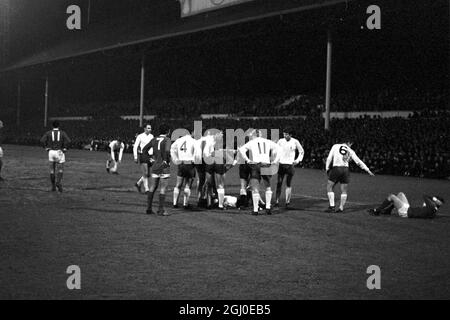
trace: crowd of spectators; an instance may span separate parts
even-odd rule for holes
[[[208,128],[227,129],[240,129],[256,128],[279,129],[288,126],[294,128],[295,134],[305,148],[303,166],[309,168],[323,169],[325,160],[332,144],[341,141],[342,137],[354,137],[354,149],[359,156],[375,173],[397,175],[448,179],[450,175],[450,114],[447,109],[442,111],[433,111],[417,112],[409,118],[390,118],[386,119],[365,117],[354,119],[332,120],[330,132],[324,130],[324,119],[317,117],[276,119],[264,118],[257,119],[232,117],[221,119],[206,119],[202,121],[203,130]],[[126,145],[126,152],[131,152],[135,136],[140,132],[138,121],[116,118],[86,121],[65,121],[60,124],[72,139],[72,148],[105,151],[109,142],[113,139],[121,139]],[[45,129],[30,122],[30,124],[15,128],[6,126],[6,138],[8,143],[36,145]],[[158,118],[152,122],[156,133],[159,125],[165,121],[174,129],[181,128],[192,129],[193,119],[170,119]],[[354,170],[359,171],[355,165]]]
[[[202,114],[228,114],[239,117],[248,116],[316,116],[324,112],[324,96],[316,94],[282,94],[278,95],[263,95],[242,97],[238,96],[203,97],[169,98],[156,98],[144,103],[144,113],[170,119],[198,118]],[[342,93],[333,94],[331,102],[331,110],[340,112],[363,111],[397,111],[406,110],[419,111],[424,109],[429,110],[437,110],[447,103],[449,97],[443,92],[420,91],[412,89],[401,95],[398,91],[394,94],[389,90],[383,90],[378,92]],[[82,104],[69,104],[57,103],[52,106],[52,115],[61,117],[68,116],[90,116],[95,118],[116,117],[122,115],[128,115],[139,114],[139,101],[116,101],[109,102]]]

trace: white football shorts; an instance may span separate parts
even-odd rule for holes
[[[0,148],[0,158],[4,157],[3,156],[3,151],[1,147]]]
[[[153,173],[151,174],[152,178],[157,178],[166,179],[170,177],[170,174],[155,174]]]
[[[408,214],[407,213],[410,206],[408,203],[403,203],[402,207],[398,209],[398,215],[403,218],[408,218]]]
[[[63,151],[61,150],[50,150],[48,153],[50,162],[55,162],[61,164],[65,163],[65,155]]]

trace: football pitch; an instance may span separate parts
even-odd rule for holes
[[[125,154],[118,175],[107,174],[104,168],[108,153],[73,150],[68,151],[64,180],[65,193],[49,193],[50,186],[46,151],[41,148],[5,145],[4,182],[0,183],[0,248],[2,262],[0,266],[0,299],[7,299],[320,299],[450,299],[450,222],[449,205],[445,203],[435,220],[420,220],[369,216],[365,210],[381,202],[389,192],[405,192],[413,206],[420,205],[422,194],[438,194],[449,200],[449,181],[387,176],[370,177],[363,174],[352,174],[347,207],[344,214],[333,214],[322,212],[327,208],[325,171],[297,169],[293,182],[292,210],[278,209],[271,215],[252,216],[249,211],[230,210],[190,211],[169,208],[170,217],[146,215],[146,195],[138,194],[133,185],[140,175],[139,167],[133,162],[131,154]],[[81,271],[81,290],[68,290],[66,269],[71,265],[78,265]],[[375,264],[381,268],[381,290],[369,290],[366,285],[369,275],[366,268]],[[238,195],[240,186],[236,167],[227,174],[226,195]],[[175,171],[173,170],[167,202],[171,200]],[[195,204],[196,195],[194,191],[190,203]],[[275,177],[272,182],[275,192]]]

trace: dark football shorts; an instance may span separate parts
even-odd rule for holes
[[[348,184],[350,180],[350,175],[349,168],[347,167],[333,167],[329,172],[328,177],[329,180],[335,183]]]
[[[169,175],[170,177],[170,165],[162,162],[155,162],[152,167],[152,174],[157,175]]]
[[[195,169],[196,169],[198,174],[200,175],[198,176],[205,175],[206,171],[206,164],[204,163],[200,164],[195,164]]]
[[[190,179],[195,177],[195,168],[194,164],[190,163],[191,164],[182,164],[178,165],[178,169],[177,176],[185,178]]]
[[[239,167],[239,175],[240,179],[248,180],[251,174],[251,169],[249,164],[240,164]]]
[[[255,179],[259,181],[260,181],[262,177],[265,181],[266,180],[270,179],[271,175],[265,175],[261,174],[261,168],[262,170],[261,164],[249,164],[251,173],[250,172],[250,177],[251,179]]]
[[[286,164],[279,164],[278,173],[278,175],[283,176],[285,175],[292,176],[295,174],[295,170],[294,165]]]
[[[139,156],[139,162],[140,164],[145,163],[149,164],[150,165],[151,165],[150,160],[150,156],[142,153],[140,153]]]
[[[114,159],[113,160],[117,162],[119,161],[119,151],[115,151],[113,152],[114,156]]]
[[[225,164],[219,164],[213,163],[215,164],[207,164],[206,167],[206,172],[212,175],[213,174],[217,174],[222,175],[226,173],[227,169]]]

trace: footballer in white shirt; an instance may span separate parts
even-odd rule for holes
[[[278,207],[280,200],[282,186],[285,175],[286,177],[285,202],[285,206],[288,207],[291,201],[292,189],[291,183],[293,177],[295,173],[295,166],[299,164],[303,160],[304,154],[304,150],[299,141],[292,137],[292,128],[285,128],[283,131],[284,138],[280,139],[277,144],[278,144],[280,151],[280,158],[277,181],[276,197],[276,201],[275,206]],[[297,158],[296,156],[296,152],[298,152]]]
[[[119,139],[110,142],[109,146],[110,152],[110,159],[107,160],[106,165],[106,172],[114,174],[118,174],[117,169],[118,171],[118,164],[120,164],[122,160],[123,154],[125,147],[124,143]]]
[[[139,164],[142,172],[142,175],[135,185],[140,193],[142,185],[144,185],[144,189],[147,194],[149,191],[149,184],[148,180],[150,176],[150,166],[151,168],[150,155],[148,154],[143,154],[142,151],[144,148],[154,137],[151,133],[152,132],[152,128],[150,124],[146,124],[144,127],[144,132],[138,135],[136,138],[133,148],[134,161]]]
[[[255,130],[256,138],[251,140],[239,149],[240,154],[245,161],[250,165],[251,170],[250,183],[252,188],[253,210],[253,215],[258,215],[259,197],[259,185],[261,178],[264,182],[265,189],[266,211],[267,214],[271,214],[271,204],[272,192],[270,184],[270,179],[273,173],[270,166],[279,162],[280,154],[278,145],[273,141],[263,138],[261,130]],[[249,151],[249,158],[247,155],[247,151]]]
[[[195,153],[194,159],[196,171],[198,176],[197,190],[198,200],[198,207],[205,208],[207,207],[206,192],[206,164],[203,158],[203,154],[206,144],[207,136],[205,131],[205,135],[196,140]]]
[[[191,187],[193,180],[195,177],[195,168],[194,163],[196,152],[196,145],[199,143],[189,134],[177,139],[171,146],[170,152],[172,161],[178,166],[177,178],[176,185],[173,191],[173,207],[178,209],[178,199],[180,191],[184,183],[184,196],[183,205],[184,209],[190,209],[189,200],[191,192]]]
[[[349,162],[352,160],[362,169],[367,172],[371,176],[375,176],[372,172],[356,154],[351,148],[353,143],[347,139],[347,142],[333,145],[326,160],[326,171],[328,176],[327,189],[327,194],[329,201],[329,207],[325,212],[333,212],[342,213],[347,199],[348,184],[350,179],[349,168]],[[341,191],[340,205],[338,209],[335,210],[335,202],[333,188],[338,183],[340,183]]]

